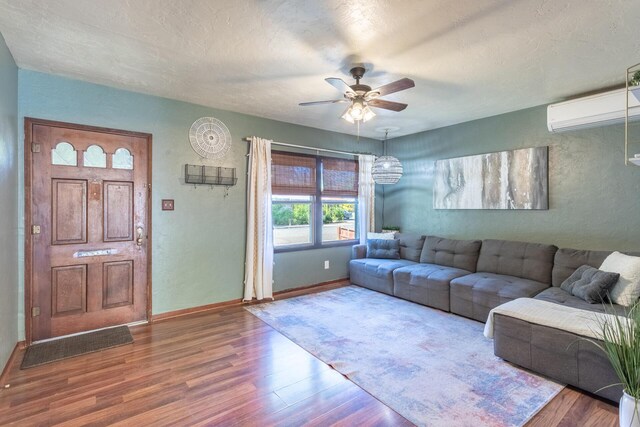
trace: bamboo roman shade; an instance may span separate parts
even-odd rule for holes
[[[322,160],[322,196],[329,196],[358,197],[358,162],[354,160],[324,157]]]
[[[300,155],[293,153],[272,152],[272,194],[281,195],[316,195],[316,157]]]

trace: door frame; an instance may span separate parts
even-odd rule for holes
[[[148,202],[147,211],[147,291],[146,321],[150,322],[152,318],[152,196],[151,188],[152,178],[152,134],[123,130],[76,124],[28,117],[24,117],[24,202],[25,264],[24,269],[25,342],[28,347],[32,342],[32,307],[33,283],[32,279],[33,269],[32,236],[31,232],[32,212],[32,153],[31,149],[32,129],[33,125],[42,125],[76,130],[110,134],[142,138],[146,139],[147,151],[147,198]]]

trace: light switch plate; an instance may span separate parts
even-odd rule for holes
[[[162,210],[168,210],[173,211],[174,209],[174,200],[172,199],[163,199],[162,202]]]

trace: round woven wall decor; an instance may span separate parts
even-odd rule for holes
[[[211,117],[202,117],[193,123],[189,131],[189,137],[192,148],[202,157],[208,159],[218,159],[224,157],[230,149],[231,143],[231,136],[227,127],[218,119]]]

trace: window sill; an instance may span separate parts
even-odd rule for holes
[[[285,246],[274,248],[274,254],[283,253],[301,251],[321,249],[332,248],[339,247],[352,246],[359,244],[359,240],[346,240],[344,241],[328,242],[323,244],[317,245],[307,245]]]

